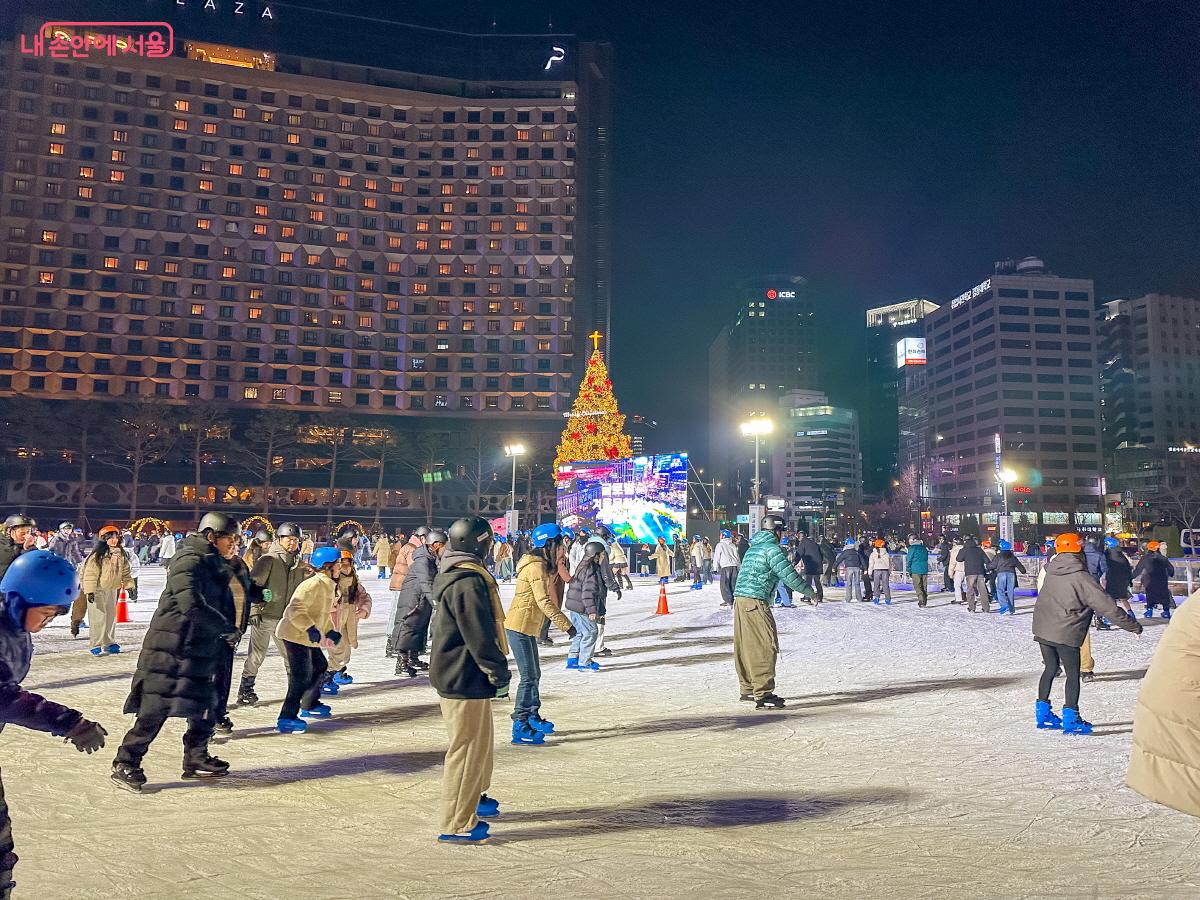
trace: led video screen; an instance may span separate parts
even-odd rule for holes
[[[677,538],[686,538],[686,520],[688,457],[686,453],[643,456],[607,461],[573,463],[559,468],[556,476],[558,517],[561,524],[571,528],[607,526],[622,544],[652,544],[661,536],[671,545]]]

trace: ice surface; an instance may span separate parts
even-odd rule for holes
[[[777,610],[782,646],[778,692],[790,700],[787,710],[758,712],[738,699],[731,657],[731,613],[719,609],[716,585],[696,593],[672,584],[670,616],[654,617],[658,586],[644,583],[613,604],[608,626],[613,655],[596,675],[564,671],[564,641],[543,652],[543,703],[560,732],[540,748],[508,744],[508,703],[496,703],[496,775],[490,793],[504,803],[488,846],[450,847],[435,844],[444,732],[428,681],[396,679],[381,649],[390,596],[381,580],[365,579],[378,603],[350,667],[356,682],[330,701],[336,717],[294,737],[271,730],[286,682],[274,649],[259,677],[260,708],[234,711],[235,737],[214,750],[233,764],[230,777],[206,783],[179,779],[181,720],[171,720],[146,759],[147,796],[122,793],[107,780],[113,751],[132,719],[120,713],[141,634],[162,584],[161,569],[144,570],[133,625],[118,626],[127,654],[96,659],[58,623],[42,636],[27,685],[102,721],[111,746],[89,758],[45,735],[9,726],[1,736],[4,781],[20,856],[18,898],[160,898],[591,897],[1014,898],[1200,898],[1200,821],[1149,802],[1123,786],[1135,695],[1163,624],[1153,619],[1141,640],[1121,631],[1093,633],[1098,679],[1083,686],[1082,711],[1098,727],[1092,737],[1068,737],[1032,727],[1039,657],[1030,635],[1029,598],[1017,617],[971,615],[939,594],[928,608],[828,602],[818,609]]]

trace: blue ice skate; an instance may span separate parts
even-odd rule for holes
[[[871,602],[875,605],[879,605],[882,601],[878,598],[874,598]]]
[[[333,678],[334,683],[338,685],[345,685],[352,684],[354,681],[353,677],[347,671],[340,670],[334,673]]]
[[[577,657],[568,657],[566,661],[566,669],[575,669],[579,668],[578,659]]]
[[[1053,712],[1051,704],[1047,701],[1038,700],[1035,707],[1036,713],[1036,724],[1038,729],[1062,729],[1062,720]]]
[[[317,703],[310,709],[300,711],[301,718],[330,718],[332,714],[331,707],[323,703]]]
[[[1071,734],[1090,735],[1093,729],[1092,724],[1082,719],[1076,709],[1068,708],[1064,708],[1063,713],[1062,728],[1063,734]]]
[[[478,822],[474,828],[468,833],[464,834],[442,834],[438,836],[438,841],[448,843],[477,844],[485,842],[489,839],[489,825],[485,822]]]
[[[276,731],[283,734],[302,733],[307,731],[307,723],[300,719],[282,717],[277,720]]]
[[[104,652],[102,648],[98,647],[92,647],[89,652],[93,655],[97,657],[101,656]]]
[[[600,671],[601,667],[599,663],[593,660],[585,664],[579,664],[574,667],[577,671],[591,672]]]
[[[339,694],[339,686],[334,680],[326,680],[321,687],[321,693],[326,695],[335,696]]]
[[[499,815],[499,801],[483,793],[480,798],[477,808],[476,815],[480,818],[491,818]]]
[[[107,646],[105,651],[110,654],[118,654],[122,651],[120,645],[114,643]]]
[[[535,729],[546,735],[555,734],[555,727],[553,723],[540,717],[529,717],[528,724]]]
[[[1153,619],[1153,609],[1148,607],[1144,614],[1144,619]]]
[[[515,745],[529,744],[534,745],[540,745],[544,743],[545,737],[543,733],[530,726],[527,722],[521,721],[514,721],[513,723],[511,743]]]

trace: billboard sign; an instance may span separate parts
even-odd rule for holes
[[[566,527],[595,529],[601,525],[607,526],[622,544],[653,544],[661,536],[671,546],[677,539],[686,540],[688,453],[675,453],[642,456],[613,460],[574,463],[560,466],[556,474],[558,521]]]
[[[926,338],[905,337],[896,343],[896,358],[897,368],[902,368],[909,365],[923,365],[927,364],[926,351]]]

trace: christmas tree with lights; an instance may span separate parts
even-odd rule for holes
[[[606,366],[598,348],[601,335],[595,331],[590,337],[594,348],[558,446],[555,461],[555,468],[568,463],[626,458],[632,455],[630,437],[624,433],[625,416],[619,412]]]

